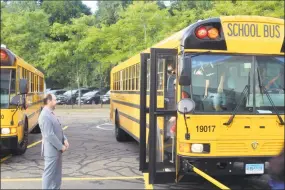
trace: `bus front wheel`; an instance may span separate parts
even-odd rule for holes
[[[16,149],[13,149],[12,152],[13,155],[21,155],[25,153],[28,145],[28,123],[26,119],[24,126],[24,130],[23,139],[19,144],[18,142]]]
[[[123,142],[127,140],[127,133],[122,129],[120,127],[119,117],[117,112],[116,111],[115,118],[115,136],[117,141],[119,142]]]
[[[41,130],[38,123],[34,128],[31,133],[36,134],[42,133],[41,132]]]

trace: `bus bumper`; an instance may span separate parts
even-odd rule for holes
[[[18,139],[17,136],[9,136],[7,137],[1,137],[0,146],[1,150],[9,149],[13,149],[17,148]]]
[[[206,173],[209,175],[213,176],[236,175],[262,175],[268,173],[269,159],[271,159],[271,157],[241,157],[243,158],[235,157],[217,157],[213,158],[197,157],[185,157],[181,156],[180,159],[180,172],[184,174],[194,174],[193,167],[193,166]],[[248,173],[248,170],[246,170],[246,165],[249,164],[262,164],[264,169],[262,174],[259,170],[259,172],[251,172],[251,174]]]

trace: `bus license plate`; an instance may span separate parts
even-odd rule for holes
[[[264,174],[264,164],[246,164],[245,173],[248,174]]]

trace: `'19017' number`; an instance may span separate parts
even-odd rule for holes
[[[214,132],[216,126],[215,125],[209,126],[204,126],[200,125],[202,126],[196,126],[197,132]]]

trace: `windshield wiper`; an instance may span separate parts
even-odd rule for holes
[[[283,125],[284,125],[284,122],[277,109],[271,97],[266,89],[263,84],[262,85],[260,74],[258,66],[257,68],[258,80],[259,84],[260,92],[262,96],[262,100],[263,98],[263,93],[264,91],[269,101],[272,106],[274,111],[278,118],[280,123],[278,124]]]
[[[239,101],[231,115],[231,116],[227,122],[222,124],[227,126],[231,124],[232,123],[235,116],[241,104],[244,99],[245,96],[247,96],[249,102],[250,86],[250,71],[248,74],[248,83],[244,88],[241,94],[241,97]]]

